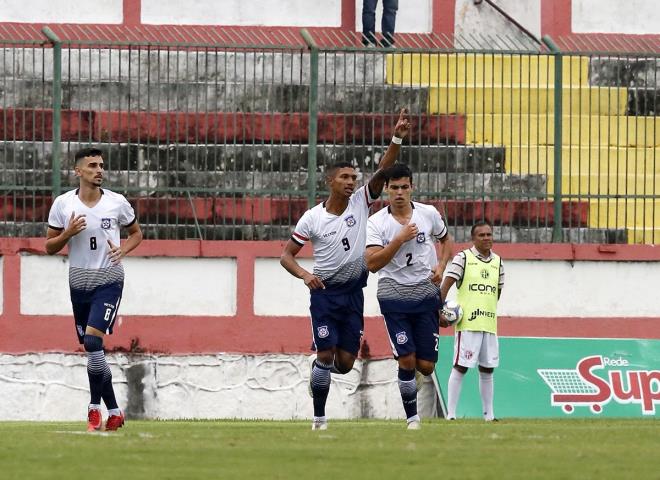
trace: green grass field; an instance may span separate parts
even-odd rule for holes
[[[292,479],[324,478],[341,480],[346,479],[503,479],[507,478],[548,479],[660,478],[660,424],[656,419],[622,420],[601,419],[537,420],[508,419],[492,424],[470,420],[446,421],[436,419],[425,421],[421,431],[406,431],[403,421],[332,421],[327,431],[311,431],[309,422],[238,421],[129,421],[122,430],[112,433],[86,433],[84,423],[0,422],[0,479],[140,479],[243,478]]]

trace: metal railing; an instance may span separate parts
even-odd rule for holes
[[[285,239],[305,209],[326,194],[323,172],[339,159],[353,162],[365,182],[375,170],[391,136],[399,107],[408,107],[415,127],[400,156],[414,169],[416,197],[439,207],[457,240],[466,240],[474,220],[491,219],[499,242],[542,242],[657,243],[660,239],[658,128],[660,48],[646,39],[618,50],[612,40],[546,39],[541,46],[524,35],[510,37],[474,35],[452,38],[430,35],[397,35],[396,49],[367,48],[361,44],[359,34],[334,31],[276,32],[245,38],[235,31],[220,33],[207,29],[182,43],[171,38],[140,41],[110,30],[91,40],[71,31],[44,29],[42,37],[12,41],[4,31],[1,63],[0,235],[43,235],[51,198],[76,184],[72,169],[73,153],[84,146],[97,145],[105,151],[108,187],[129,197],[148,238]]]

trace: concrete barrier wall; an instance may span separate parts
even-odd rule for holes
[[[120,406],[133,418],[232,418],[309,419],[312,407],[307,392],[310,335],[307,308],[308,294],[302,282],[288,275],[277,263],[284,242],[145,241],[125,262],[127,280],[117,330],[104,341]],[[507,278],[500,311],[500,334],[505,336],[627,338],[660,338],[660,305],[653,301],[654,281],[660,278],[660,252],[654,246],[501,244],[496,247],[506,263]],[[88,399],[86,356],[76,341],[67,290],[66,256],[43,256],[43,238],[26,239],[0,239],[0,307],[0,420],[82,420]],[[353,371],[345,376],[334,376],[327,412],[331,418],[403,418],[396,372],[375,297],[375,278],[371,278],[367,290],[364,347]],[[436,416],[438,405],[430,377],[420,393],[420,407],[424,416]],[[452,352],[444,347],[439,353],[439,368],[451,368]],[[303,264],[311,268],[308,246],[301,253]],[[452,335],[451,329],[443,329],[442,335]]]

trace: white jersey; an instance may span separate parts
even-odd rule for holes
[[[439,288],[430,281],[432,271],[438,263],[435,244],[448,235],[448,230],[439,212],[432,206],[412,201],[412,214],[410,222],[416,224],[418,231],[417,237],[404,243],[388,264],[379,270],[378,298],[383,311],[411,311],[435,308],[439,300]],[[399,233],[404,226],[392,216],[390,206],[382,209],[370,217],[368,223],[367,246],[387,246]]]
[[[69,278],[71,288],[77,290],[91,290],[101,285],[123,281],[124,274],[122,264],[112,265],[108,255],[109,251],[108,239],[116,246],[120,246],[120,228],[130,226],[136,221],[134,210],[124,196],[105,189],[101,190],[101,198],[97,204],[90,208],[83,203],[78,196],[78,189],[62,194],[56,198],[50,210],[48,221],[48,227],[59,231],[67,228],[72,214],[85,216],[86,228],[68,240],[69,254]]]
[[[368,191],[368,186],[364,186],[352,193],[347,207],[341,215],[335,215],[327,211],[324,202],[306,211],[295,227],[291,239],[301,246],[311,241],[313,246],[314,268],[313,273],[323,281],[326,289],[313,292],[330,294],[347,292],[355,288],[365,287],[368,274],[364,257],[366,241],[366,232],[369,210],[373,200]]]

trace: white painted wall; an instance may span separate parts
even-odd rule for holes
[[[660,2],[656,0],[611,0],[607,1],[599,0],[572,0],[572,32],[577,33],[613,33],[636,34],[660,34]]]
[[[43,23],[88,23],[121,24],[123,20],[123,0],[98,0],[94,1],[64,0],[0,0],[0,22]]]
[[[236,313],[236,260],[227,258],[214,259],[200,258],[150,258],[130,257],[123,260],[126,275],[120,315],[178,315],[231,316]],[[26,255],[21,257],[21,313],[31,315],[53,314],[58,315],[71,315],[71,309],[68,282],[68,259],[60,256],[34,256]]]
[[[432,31],[432,0],[399,0],[399,8],[397,12],[395,28],[395,32],[416,33],[427,33]],[[356,23],[355,28],[357,32],[362,32],[362,0],[356,0]],[[382,0],[378,2],[376,12],[376,31],[381,33],[382,5]]]
[[[490,39],[498,36],[518,38],[521,34],[517,28],[489,5],[484,2],[476,6],[473,0],[457,0],[455,8],[455,36],[470,38],[475,45],[480,45],[480,36]],[[541,0],[495,0],[494,2],[523,26],[538,37],[541,33]]]
[[[275,355],[253,356],[244,355],[166,356],[107,354],[107,358],[113,375],[113,382],[119,405],[125,409],[130,401],[143,406],[145,418],[177,419],[192,418],[254,418],[279,420],[312,418],[312,400],[306,391],[309,378],[308,357],[301,355]],[[36,420],[85,421],[89,396],[85,354],[45,354],[0,355],[0,420]],[[404,418],[398,386],[396,361],[390,359],[365,362],[358,360],[350,373],[343,376],[333,375],[327,406],[329,419],[352,418]],[[427,378],[418,396],[420,413],[424,417],[434,416],[437,409],[435,392],[431,379]],[[128,383],[129,377],[144,391],[141,397]],[[136,370],[144,373],[134,378]]]
[[[337,27],[341,26],[341,0],[326,0],[315,2],[312,6],[308,0],[288,0],[284,2],[279,0],[142,0],[141,21],[145,24],[208,25],[252,25],[275,26],[304,26]]]
[[[503,316],[560,317],[645,316],[660,317],[660,302],[649,301],[650,287],[645,287],[642,279],[660,279],[660,262],[587,262],[505,260],[506,281],[498,313]],[[126,281],[121,311],[125,315],[147,315],[222,316],[236,314],[236,260],[224,258],[150,258],[130,257],[125,259]],[[35,315],[71,315],[68,286],[68,263],[64,257],[21,255],[21,313]],[[256,315],[279,316],[307,316],[309,312],[309,292],[302,281],[293,277],[280,266],[277,258],[259,258],[255,261],[254,306]],[[376,296],[377,276],[372,274],[365,290],[365,315],[370,316],[380,315]],[[302,259],[301,263],[308,269],[312,268],[312,260]]]

